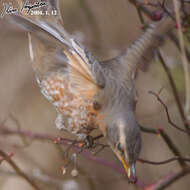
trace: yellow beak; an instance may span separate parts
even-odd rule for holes
[[[130,167],[126,160],[122,157],[120,157],[120,159],[125,170],[127,174],[128,178],[129,179],[131,183],[136,183],[137,180],[136,175],[135,168],[135,164],[132,164]]]
[[[121,157],[120,159],[125,170],[129,179],[130,179],[130,168],[128,164],[124,159],[124,158]]]

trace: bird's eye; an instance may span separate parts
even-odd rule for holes
[[[117,147],[119,151],[123,154],[123,150],[120,143],[118,143]]]

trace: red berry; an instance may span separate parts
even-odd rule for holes
[[[154,11],[152,14],[152,20],[155,21],[160,21],[162,19],[163,15],[164,14],[160,11]]]

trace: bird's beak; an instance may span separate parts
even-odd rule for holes
[[[130,167],[127,161],[125,161],[125,160],[122,156],[120,159],[126,172],[129,179],[131,183],[136,183],[137,179],[136,175],[135,164],[131,164]]]

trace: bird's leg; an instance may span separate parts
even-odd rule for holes
[[[94,141],[99,139],[105,136],[102,134],[101,134],[95,137],[93,137],[93,139]]]
[[[101,135],[95,136],[97,137],[93,137],[90,135],[88,135],[84,141],[84,143],[83,141],[82,144],[81,149],[86,148],[95,148],[96,146],[96,145],[95,141],[103,137],[102,133]],[[71,150],[72,146],[77,145],[75,144],[80,143],[82,142],[80,142],[76,140],[74,140],[67,148],[65,151],[65,152],[67,156],[70,150]]]
[[[93,154],[94,156],[99,153],[105,148],[110,147],[106,144],[107,145],[100,143],[94,143],[96,148],[98,145],[100,147],[99,150],[98,149],[95,153],[94,151]],[[105,136],[102,134],[100,135],[99,135],[93,138],[94,141],[99,139]]]
[[[101,144],[97,144],[97,146],[100,146],[99,151],[98,149],[95,153],[94,151],[93,154],[94,156],[101,152],[103,149],[109,147],[109,145]]]
[[[103,134],[99,135],[95,137],[93,137],[89,135],[86,137],[86,143],[85,141],[86,148],[90,149],[94,149],[99,146],[100,147],[99,150],[95,151],[92,151],[92,154],[95,155],[102,151],[104,148],[108,147],[110,146],[99,143],[94,142],[101,138],[105,136],[101,135]]]
[[[88,148],[95,148],[96,146],[95,140],[96,141],[104,136],[101,134],[101,135],[99,135],[95,137],[93,137],[89,135],[87,136],[85,141],[87,149]]]
[[[63,157],[64,158],[68,158],[69,157],[69,153],[72,148],[77,142],[77,140],[74,140],[66,149],[64,152]]]
[[[85,140],[86,149],[87,148],[92,148],[94,144],[94,141],[92,136],[88,135]]]

